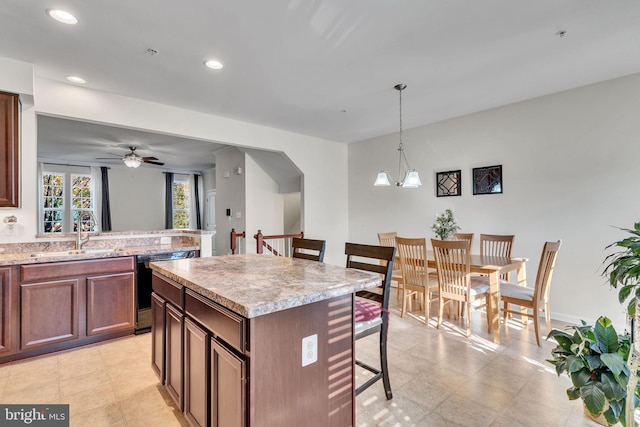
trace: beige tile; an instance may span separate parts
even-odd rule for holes
[[[189,426],[189,425],[183,415],[176,409],[172,407],[164,407],[151,412],[141,411],[135,411],[126,412],[126,425],[129,426],[142,427],[175,426]]]
[[[438,405],[434,411],[444,419],[448,420],[452,423],[467,426],[488,426],[498,418],[498,412],[492,410],[481,404],[470,401],[456,395],[451,395],[445,401]]]
[[[60,381],[60,388],[63,398],[80,392],[84,392],[104,384],[110,384],[110,378],[106,370],[100,370],[98,371],[92,372],[86,375],[71,378]]]
[[[2,403],[9,404],[33,404],[62,403],[59,383],[56,378],[47,382],[39,382],[35,380],[32,382],[26,382],[17,388],[6,388],[2,398]]]
[[[74,418],[85,412],[89,412],[109,404],[116,402],[116,398],[114,389],[111,383],[107,382],[92,388],[77,392],[63,397],[64,403],[70,404],[70,417]]]
[[[118,403],[111,402],[94,408],[89,411],[83,412],[77,415],[70,416],[70,427],[85,427],[89,426],[94,427],[121,427],[126,426],[124,415]]]

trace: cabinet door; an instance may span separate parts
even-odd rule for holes
[[[91,336],[110,333],[129,329],[133,330],[135,325],[134,280],[134,272],[87,277],[87,335]]]
[[[163,385],[166,377],[164,369],[165,364],[165,312],[166,302],[158,295],[152,292],[151,303],[152,327],[152,358],[151,362],[152,368],[160,380]]]
[[[184,315],[177,309],[170,304],[166,304],[166,316],[165,337],[166,341],[165,346],[166,351],[165,356],[165,383],[167,391],[181,412],[183,409],[183,386],[182,357],[183,331]]]
[[[14,267],[4,267],[0,269],[0,356],[12,354],[16,350],[17,328],[18,321],[16,308],[14,304],[17,290],[16,287],[16,277]]]
[[[19,115],[20,107],[19,96],[15,94],[0,92],[0,207],[19,207],[19,151]]]
[[[187,317],[184,324],[185,331],[184,334],[184,413],[186,418],[192,426],[199,426],[204,427],[208,425],[208,412],[209,408],[208,401],[208,382],[209,374],[208,370],[209,364],[209,338],[208,333],[197,325]]]
[[[20,284],[21,302],[21,336],[20,349],[25,350],[79,338],[79,292],[81,288],[81,279],[69,279],[57,281],[40,283]]]
[[[212,338],[211,348],[211,426],[228,427],[245,426],[246,398],[245,378],[246,362],[232,353]]]

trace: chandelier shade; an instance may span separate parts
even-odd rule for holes
[[[134,153],[130,153],[126,155],[125,155],[123,159],[122,159],[125,165],[130,168],[135,168],[139,167],[142,162],[143,161],[141,157]]]
[[[417,188],[422,185],[418,172],[410,167],[405,154],[402,138],[402,91],[407,87],[406,84],[398,84],[394,87],[399,93],[399,144],[396,155],[398,166],[398,179],[394,180],[391,176],[388,169],[379,171],[373,186],[391,186],[393,182],[397,187],[410,188]]]

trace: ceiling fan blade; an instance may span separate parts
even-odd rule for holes
[[[144,157],[143,162],[146,163],[157,165],[161,165],[161,166],[165,164],[166,163],[160,162],[159,162],[151,160],[147,160]]]
[[[155,157],[142,157],[143,161],[144,161],[146,162],[151,160],[156,161],[160,160]]]
[[[108,157],[106,158],[96,158],[96,160],[121,160],[121,157]]]

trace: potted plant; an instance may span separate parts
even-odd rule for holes
[[[546,360],[554,365],[558,376],[565,372],[570,378],[573,385],[567,389],[567,396],[572,400],[582,398],[585,409],[595,419],[602,414],[609,425],[620,423],[626,426],[625,413],[629,375],[629,369],[627,363],[631,345],[631,340],[629,334],[619,335],[608,317],[600,317],[593,326],[583,321],[581,326],[570,326],[574,333],[553,329],[546,339],[554,338],[558,345],[552,350],[553,358]],[[634,399],[636,404],[640,395],[636,386]]]
[[[636,315],[637,309],[637,302],[640,295],[640,222],[634,224],[634,229],[620,229],[627,232],[632,235],[631,236],[611,244],[606,248],[617,247],[623,249],[604,258],[607,264],[605,268],[603,274],[609,278],[609,284],[616,290],[620,284],[618,295],[619,303],[624,304],[628,299],[627,306],[627,314],[632,318]]]
[[[431,228],[434,232],[440,239],[444,240],[448,238],[460,229],[455,220],[454,215],[452,209],[446,209],[444,213],[438,214],[436,215],[436,219],[434,224],[432,224]]]

